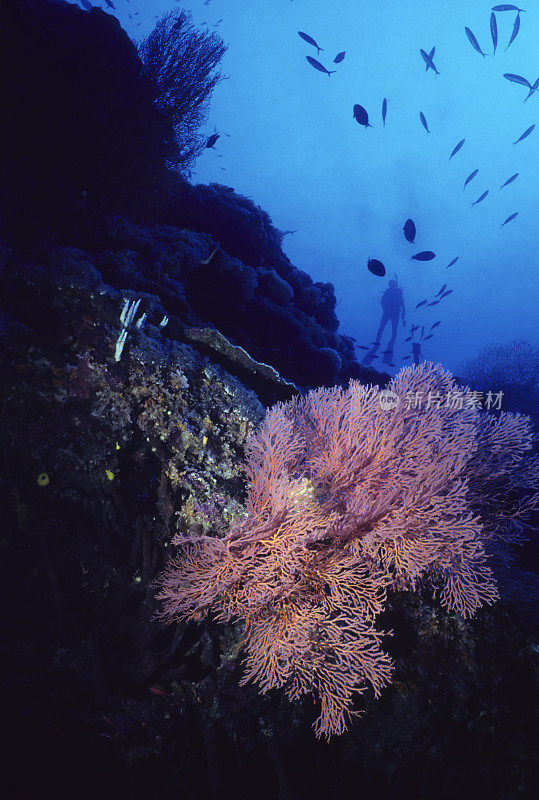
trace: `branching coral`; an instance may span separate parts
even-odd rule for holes
[[[527,418],[505,414],[493,418],[474,408],[436,402],[417,408],[403,400],[413,392],[443,398],[456,390],[453,378],[438,365],[427,364],[402,370],[389,386],[401,402],[390,412],[382,407],[377,388],[351,381],[348,388],[323,388],[270,409],[258,433],[248,442],[246,470],[250,481],[245,518],[221,537],[175,537],[174,543],[184,548],[160,578],[163,620],[200,619],[212,609],[220,621],[243,620],[246,668],[242,683],[253,679],[263,691],[282,686],[292,700],[310,691],[320,698],[321,712],[313,727],[317,736],[343,733],[351,713],[353,694],[371,685],[377,695],[390,678],[391,661],[381,648],[382,633],[373,625],[385,602],[387,589],[431,588],[446,608],[470,617],[481,605],[492,603],[499,597],[482,543],[500,534],[504,539],[518,541],[529,511],[537,505],[537,459],[526,458],[532,439]]]

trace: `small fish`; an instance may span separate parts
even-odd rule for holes
[[[513,146],[515,145],[524,139],[531,134],[535,127],[535,124],[532,124],[514,143],[513,141]]]
[[[413,337],[410,336],[408,337],[404,340],[404,343],[406,343],[412,340],[410,339]]]
[[[323,49],[319,47],[314,39],[304,32],[298,31],[298,35],[304,40],[310,44],[317,48],[317,54],[318,56],[321,51],[323,51]]]
[[[208,138],[205,145],[205,148],[212,148],[220,137],[220,135],[216,133],[215,133],[208,137]]]
[[[530,90],[527,96],[524,101],[525,103],[529,97],[539,88],[539,78],[538,78],[530,89]]]
[[[316,69],[327,74],[329,76],[336,71],[334,70],[330,71],[325,68],[320,62],[310,56],[306,56],[306,60]]]
[[[467,27],[465,27],[465,31],[468,39],[472,45],[474,49],[478,52],[483,56],[486,54],[482,51],[478,42],[472,31]]]
[[[459,259],[459,257],[455,257],[446,267],[446,269],[447,269],[455,264]]]
[[[463,192],[469,182],[478,174],[479,170],[480,169],[475,169],[472,173],[471,172],[465,181],[463,188]]]
[[[115,6],[114,5],[111,1],[112,0],[105,0],[106,4],[111,8],[115,10]]]
[[[416,305],[416,309],[415,310],[419,309],[418,308],[427,304],[427,300],[425,300],[420,302]]]
[[[459,141],[459,142],[455,147],[449,157],[449,162],[453,156],[460,150],[465,142],[465,138]]]
[[[417,325],[413,325],[415,326],[412,326],[410,330],[411,332],[412,333],[420,327]]]
[[[406,240],[410,243],[414,243],[416,232],[416,227],[412,219],[407,219],[403,227],[404,235]]]
[[[370,350],[370,347],[361,345],[356,345],[357,348],[365,351]]]
[[[433,47],[428,55],[431,60],[432,60],[435,52],[435,47]],[[430,68],[428,62],[426,65],[425,72],[427,72],[429,68]]]
[[[447,284],[444,284],[437,294],[436,296],[438,297],[440,295],[444,292],[447,286]]]
[[[388,99],[384,98],[382,104],[382,117],[384,128],[385,124],[387,112],[387,100]]]
[[[346,51],[341,51],[343,52],[339,52],[334,59],[334,63],[341,63],[345,57]]]
[[[478,199],[471,204],[473,206],[481,202],[485,199],[489,192],[489,190],[486,190]]]
[[[504,73],[503,77],[510,81],[523,85],[530,89],[532,88],[528,80],[519,75],[508,73]]]
[[[429,306],[429,307],[437,305],[440,301],[441,300],[435,300],[435,301],[428,303],[427,306]]]
[[[498,12],[509,11],[525,12],[525,10],[519,8],[514,5],[506,4],[502,4],[502,5],[493,6],[492,11]]]
[[[410,358],[411,356],[409,355],[405,355],[407,356],[403,356],[402,359],[402,360],[406,360]]]
[[[379,346],[381,343],[380,341],[376,341],[371,343],[373,344],[371,345],[375,346]]]
[[[432,56],[426,53],[426,51],[420,48],[420,53],[427,66],[427,72],[430,67],[438,76],[440,74],[435,65],[432,59]]]
[[[514,24],[511,36],[508,45],[507,44],[506,51],[515,39],[519,31],[520,27],[520,12],[518,12],[514,22]]]
[[[430,334],[425,337],[424,336],[424,341],[429,340],[427,339],[433,338],[433,334]]]
[[[516,218],[517,217],[519,212],[515,212],[509,216],[502,224],[500,227],[500,229],[509,222]]]
[[[519,173],[517,172],[508,179],[505,182],[502,186],[501,185],[499,190],[500,190],[514,181],[519,175]]]
[[[393,353],[393,349],[386,349],[388,350],[381,351],[383,355]]]
[[[435,258],[435,253],[431,251],[421,251],[413,255],[410,259],[421,261],[429,261]]]
[[[451,294],[455,290],[448,290],[442,294],[441,299]]]
[[[433,323],[430,329],[431,332],[434,328],[435,328],[441,324],[441,321],[435,321],[437,322]]]
[[[367,129],[367,127],[373,127],[369,123],[368,119],[368,114],[365,108],[358,104],[353,105],[353,117],[359,124],[363,126]]]
[[[495,55],[498,39],[498,34],[496,17],[494,12],[492,12],[490,18],[490,27],[491,35],[493,43],[493,55]]]
[[[423,113],[424,112],[419,112],[420,119],[423,126],[427,132],[428,133],[430,133],[428,126],[427,121]]]
[[[384,266],[382,262],[376,259],[369,259],[367,265],[370,272],[375,275],[381,277],[385,275],[386,271]]]

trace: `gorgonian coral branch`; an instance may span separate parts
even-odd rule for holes
[[[321,712],[313,727],[317,736],[343,733],[352,714],[353,695],[370,685],[377,695],[390,680],[391,662],[380,646],[384,633],[375,627],[376,618],[384,607],[387,591],[430,587],[446,608],[469,618],[481,605],[493,603],[499,597],[483,545],[499,535],[501,540],[517,541],[532,509],[537,507],[537,459],[527,458],[532,442],[529,419],[506,413],[494,418],[473,407],[458,408],[438,401],[420,409],[403,401],[411,392],[443,397],[457,390],[453,377],[438,365],[427,364],[402,370],[388,386],[401,400],[390,412],[381,407],[378,389],[351,381],[348,388],[323,388],[270,409],[262,425],[248,443],[246,468],[249,480],[247,516],[219,537],[175,538],[174,543],[182,545],[181,555],[172,560],[160,580],[161,617],[167,620],[199,619],[212,610],[220,621],[244,620],[245,672],[242,683],[253,679],[263,691],[282,686],[291,699],[311,692],[320,700]]]

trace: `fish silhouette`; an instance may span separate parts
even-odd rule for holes
[[[449,157],[449,162],[453,156],[461,149],[465,142],[465,139],[462,139],[455,147]]]
[[[434,63],[431,55],[426,53],[423,49],[420,49],[420,53],[427,66],[426,72],[429,68],[434,71],[436,75],[440,74],[436,67]]]
[[[513,141],[513,146],[516,146],[515,145],[529,136],[534,129],[536,124],[532,124],[514,143]]]
[[[497,12],[510,11],[525,12],[525,10],[517,7],[515,5],[507,4],[502,4],[493,7],[491,11]]]
[[[298,35],[304,40],[310,44],[317,48],[317,56],[324,49],[320,48],[314,39],[304,32],[298,31]]]
[[[517,172],[508,179],[505,182],[501,187],[500,185],[500,190],[514,181],[519,175],[519,173]]]
[[[527,96],[524,101],[525,103],[529,97],[539,88],[539,78],[538,78],[530,89],[530,90]]]
[[[502,224],[500,227],[500,229],[509,222],[516,218],[517,217],[519,212],[515,212],[509,216]]]
[[[510,73],[506,73],[502,76],[510,81],[526,86],[531,91],[532,87],[529,81],[521,76],[514,74]]]
[[[494,12],[492,12],[490,18],[490,25],[491,35],[493,43],[493,55],[495,55],[498,39],[498,34],[496,17]]]
[[[317,70],[325,73],[329,76],[336,71],[334,70],[329,71],[318,61],[310,56],[306,56],[306,60]]]
[[[381,277],[385,275],[386,271],[384,266],[382,262],[376,259],[369,259],[367,265],[370,272],[375,275]]]
[[[358,123],[366,128],[368,127],[372,127],[369,122],[368,114],[365,108],[358,104],[353,105],[353,118],[355,118]]]
[[[459,257],[455,257],[447,266],[446,269],[447,269],[455,264],[459,259]]]
[[[481,202],[485,199],[489,192],[489,190],[486,190],[478,199],[471,204],[473,206]]]
[[[404,235],[406,240],[410,243],[414,243],[416,232],[416,227],[412,219],[407,219],[403,227]]]
[[[507,50],[515,39],[519,31],[520,27],[520,12],[518,12],[514,22],[514,24],[511,36],[508,44],[506,48],[506,50]]]
[[[478,174],[479,170],[480,169],[476,169],[471,173],[470,173],[466,179],[463,188],[463,192],[469,182]]]
[[[475,36],[471,30],[467,27],[465,27],[465,31],[468,39],[476,51],[480,53],[483,57],[485,54],[482,50]]]

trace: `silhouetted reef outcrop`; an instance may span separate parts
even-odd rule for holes
[[[274,227],[268,214],[252,200],[221,184],[194,185],[166,168],[166,153],[172,129],[153,102],[151,88],[143,78],[137,51],[115,18],[97,8],[87,13],[76,6],[52,0],[7,0],[3,12],[3,58],[12,66],[5,89],[5,106],[10,109],[9,140],[4,150],[2,195],[5,231],[11,242],[23,247],[31,262],[46,264],[50,274],[81,274],[81,262],[92,265],[92,280],[159,296],[168,315],[183,324],[218,328],[234,345],[244,347],[255,360],[271,364],[287,380],[303,386],[330,384],[356,377],[384,384],[387,378],[357,365],[351,340],[338,334],[333,285],[312,280],[308,274],[291,264],[281,248],[283,234]],[[58,261],[55,247],[76,248]]]

